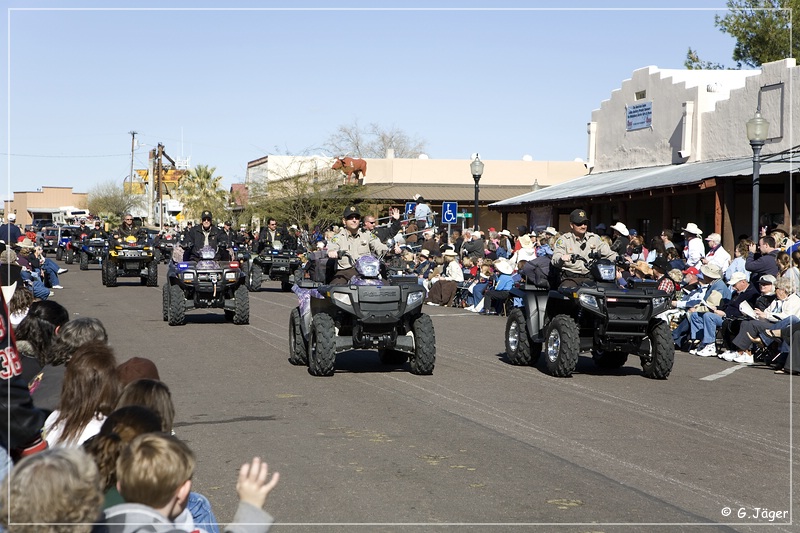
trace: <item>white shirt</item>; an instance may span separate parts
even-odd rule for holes
[[[63,429],[60,425],[54,425],[60,411],[55,409],[48,417],[45,422],[43,429],[44,435],[49,447],[65,447],[74,448],[79,447],[87,440],[99,432],[106,417],[101,414],[96,414],[90,422],[84,427],[76,441],[61,442],[61,434]]]
[[[705,248],[702,241],[699,237],[693,237],[692,239],[688,240],[684,248],[684,254],[686,258],[686,264],[687,268],[693,266],[698,267],[702,265],[701,260],[705,254]]]
[[[716,249],[710,250],[705,256],[709,264],[715,264],[719,266],[724,273],[729,266],[731,261],[731,257],[729,253],[720,245]]]

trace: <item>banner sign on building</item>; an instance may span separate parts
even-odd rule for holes
[[[633,104],[626,107],[626,131],[632,131],[640,129],[650,128],[652,125],[652,102],[645,102],[643,103]]]

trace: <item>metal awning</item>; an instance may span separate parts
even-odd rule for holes
[[[59,213],[61,210],[58,208],[33,207],[29,207],[25,210],[32,214],[37,213],[48,214],[52,214]]]
[[[627,193],[696,184],[712,178],[723,177],[752,176],[753,162],[751,158],[740,158],[731,160],[723,160],[639,168],[605,172],[583,176],[572,180],[490,204],[490,208],[512,207],[530,203],[549,202],[581,198],[610,196]],[[800,160],[790,161],[774,161],[764,158],[760,171],[762,175],[800,172]]]

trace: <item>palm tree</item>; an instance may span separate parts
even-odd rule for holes
[[[178,195],[180,200],[184,205],[184,213],[187,219],[198,218],[203,210],[210,210],[215,216],[215,222],[224,219],[227,213],[226,209],[228,204],[228,194],[221,186],[222,176],[213,176],[216,168],[205,165],[198,165],[181,178],[178,188]]]

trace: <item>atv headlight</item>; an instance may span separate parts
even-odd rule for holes
[[[616,276],[616,268],[614,264],[598,264],[597,268],[601,278],[604,281],[614,281]]]
[[[190,271],[188,272],[184,272],[182,273],[182,277],[184,281],[192,281],[194,278],[194,273]]]
[[[599,305],[597,300],[594,295],[586,294],[582,294],[579,296],[579,300],[584,306],[592,308],[599,311]]]
[[[656,297],[652,299],[653,309],[657,309],[665,305],[667,301],[667,297]]]
[[[424,297],[424,291],[415,291],[417,292],[412,292],[407,296],[407,300],[406,305],[411,306],[421,301]]]
[[[348,293],[340,292],[334,292],[333,295],[333,299],[347,306],[352,306],[352,301],[351,297]]]

